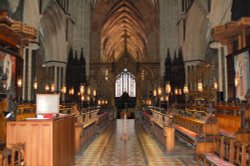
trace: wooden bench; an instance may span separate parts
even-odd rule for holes
[[[142,121],[146,128],[150,129],[152,126],[152,120],[153,116],[150,114],[146,112],[143,112],[142,115]]]
[[[93,110],[90,112],[83,113],[79,115],[76,116],[75,129],[75,152],[78,153],[82,147],[86,145],[95,135],[97,132],[97,125],[98,115],[99,109],[95,110]],[[105,116],[107,119],[109,118]]]
[[[215,116],[211,115],[210,114],[206,116],[204,120],[193,118],[195,117],[183,116],[185,115],[174,114],[173,117],[173,124],[175,128],[176,137],[177,136],[181,138],[187,142],[195,146],[195,153],[197,154],[211,151],[214,148],[215,144],[214,145],[215,138],[218,133],[218,121]]]
[[[249,165],[249,153],[247,153],[247,145],[239,142],[234,139],[222,136],[218,136],[216,140],[216,147],[212,152],[208,153],[199,154],[198,156],[197,165],[202,165],[206,166],[210,165],[215,166],[235,166],[233,165],[244,166]]]
[[[25,164],[25,159],[24,161],[25,155],[25,148],[24,144],[19,144],[21,143],[14,145],[10,148],[5,148],[4,150],[0,152],[0,166],[24,166]]]
[[[241,107],[239,106],[219,105],[215,105],[212,107],[214,107],[216,111],[215,114],[219,122],[219,132],[220,134],[231,138],[235,138],[237,133],[241,127],[242,122],[241,115]]]

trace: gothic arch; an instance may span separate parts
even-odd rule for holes
[[[46,51],[45,54],[45,61],[66,61],[67,57],[66,46],[65,39],[65,25],[64,23],[66,22],[63,14],[62,11],[56,2],[50,1],[46,7],[43,13],[43,15],[41,19],[39,28],[40,36],[41,38]]]
[[[196,60],[203,60],[205,55],[205,53],[209,40],[206,35],[208,28],[208,23],[207,12],[200,2],[199,1],[195,1],[188,13],[186,28],[186,38],[183,44],[184,59],[185,61]]]

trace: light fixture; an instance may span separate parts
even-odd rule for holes
[[[50,89],[49,85],[45,85],[45,90],[47,93]]]
[[[83,96],[81,96],[81,101],[84,101],[85,99],[85,97]]]
[[[182,89],[179,89],[178,92],[179,95],[182,95]]]
[[[101,105],[101,100],[99,99],[97,103],[99,105]]]
[[[91,95],[91,89],[92,88],[88,87],[87,92],[88,95]]]
[[[102,106],[103,105],[105,104],[105,100],[103,99],[101,102]]]
[[[200,80],[198,83],[198,92],[203,92],[203,84]]]
[[[178,95],[178,89],[177,87],[174,91],[174,94],[177,95]]]
[[[85,88],[83,84],[81,84],[80,87],[80,93],[83,94],[84,94],[85,90]]]
[[[19,88],[22,87],[22,79],[18,79],[17,84],[17,85]]]
[[[69,91],[69,95],[74,95],[74,88],[71,88]]]
[[[162,91],[161,87],[158,87],[158,95],[161,96],[162,95]]]
[[[167,94],[170,94],[171,92],[171,87],[170,82],[167,82],[166,85],[165,90]]]
[[[235,87],[238,87],[239,83],[239,80],[237,76],[236,76],[234,81],[235,85]]]
[[[61,89],[61,93],[65,94],[67,91],[66,85],[65,87],[64,85]]]
[[[167,96],[169,95],[165,96],[165,100],[168,101],[169,101],[169,96]]]
[[[164,101],[164,97],[162,95],[160,98],[160,101]]]
[[[189,92],[189,90],[187,84],[185,84],[183,89],[183,93],[186,94],[190,93]]]
[[[96,96],[96,90],[94,88],[93,92],[93,96]]]
[[[215,80],[213,85],[215,90],[219,89],[218,88],[218,85],[216,81]]]
[[[51,92],[54,92],[55,90],[55,85],[53,84],[51,84]]]
[[[34,82],[33,86],[35,90],[38,88],[38,83],[36,82]]]
[[[108,104],[108,100],[105,100],[105,104],[107,105]]]
[[[157,93],[156,89],[154,89],[153,92],[153,96],[156,97]]]

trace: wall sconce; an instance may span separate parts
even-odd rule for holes
[[[203,84],[200,80],[198,83],[198,92],[203,92]]]
[[[108,100],[105,100],[105,104],[107,105],[108,104]]]

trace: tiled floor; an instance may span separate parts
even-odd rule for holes
[[[128,140],[126,142],[122,139],[124,135],[124,120],[118,120],[114,125],[110,125],[109,128],[94,140],[87,149],[83,149],[81,153],[76,156],[76,166],[140,166],[147,166],[145,165],[154,166],[170,166],[195,165],[193,158],[190,154],[188,149],[182,145],[177,144],[175,151],[172,155],[168,155],[163,152],[159,147],[151,135],[147,133],[143,127],[137,127],[136,131],[134,125],[135,125],[134,120],[127,120],[126,129]]]

